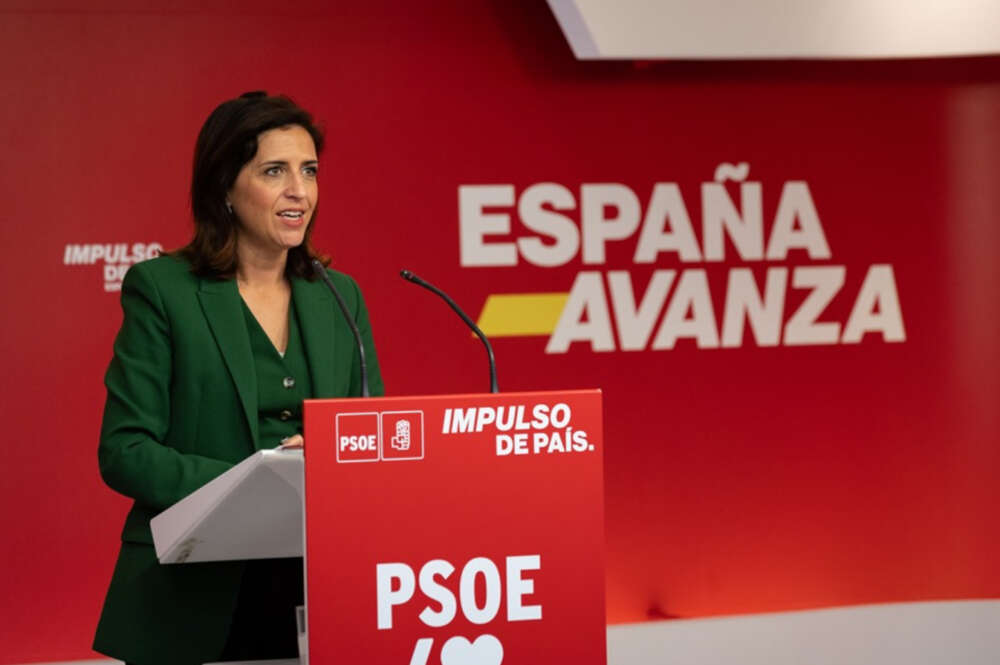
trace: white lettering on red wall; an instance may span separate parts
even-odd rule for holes
[[[149,243],[110,243],[66,244],[64,251],[63,263],[67,266],[83,266],[102,265],[103,291],[108,292],[120,291],[122,279],[130,266],[135,263],[158,256],[162,251],[162,244],[155,242]]]
[[[719,164],[712,181],[700,184],[700,241],[679,184],[668,182],[656,183],[648,200],[642,202],[630,186],[619,183],[584,183],[575,191],[559,183],[536,183],[518,192],[513,185],[463,185],[458,188],[460,262],[463,267],[515,266],[522,262],[544,268],[562,267],[577,258],[588,269],[577,272],[545,351],[564,354],[574,342],[586,343],[595,352],[673,349],[680,339],[692,339],[698,349],[732,348],[746,345],[777,346],[855,344],[871,333],[885,342],[904,342],[906,335],[893,266],[887,263],[869,264],[859,287],[845,292],[847,266],[832,263],[833,255],[807,182],[782,182],[776,208],[765,218],[762,182],[747,181],[749,165]],[[610,247],[628,249],[633,264],[680,263],[677,268],[656,269],[644,292],[636,294],[630,270],[602,270]],[[713,294],[705,268],[728,260],[758,265],[729,267],[723,294]],[[823,317],[831,303],[844,299],[851,304],[842,321]],[[785,306],[791,292],[797,293],[796,306]],[[734,254],[727,257],[727,238]],[[788,265],[806,259],[807,265]]]

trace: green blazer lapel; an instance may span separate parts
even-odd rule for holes
[[[300,324],[300,328],[314,391],[314,397],[318,398],[331,397],[342,393],[344,389],[338,387],[338,378],[336,370],[336,351],[338,341],[336,331],[336,317],[340,315],[333,297],[322,282],[312,282],[302,279],[292,279],[292,295]]]
[[[254,449],[259,445],[256,371],[245,320],[235,280],[215,280],[203,279],[198,295],[203,311],[232,378],[244,409],[253,439]]]

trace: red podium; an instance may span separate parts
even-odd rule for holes
[[[602,404],[599,390],[359,399],[311,400],[305,403],[307,623],[310,661],[315,665],[348,662],[412,665],[488,665],[563,662],[579,665],[605,665],[604,553]]]

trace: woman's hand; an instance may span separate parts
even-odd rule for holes
[[[285,449],[300,449],[304,447],[304,437],[300,434],[296,434],[282,439],[278,449],[284,450]]]

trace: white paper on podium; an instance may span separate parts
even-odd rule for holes
[[[261,450],[153,518],[151,524],[156,554],[161,564],[231,560],[295,557],[303,555],[304,531],[304,461],[301,449],[288,450]]]

